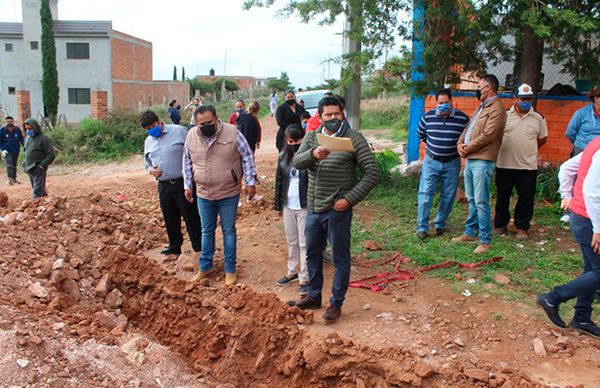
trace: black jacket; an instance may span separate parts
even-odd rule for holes
[[[287,162],[287,156],[285,152],[282,152],[279,157],[276,174],[275,191],[275,202],[274,209],[278,211],[282,210],[286,203],[290,180],[289,177],[290,171],[293,166],[292,161]],[[300,196],[300,202],[303,209],[307,207],[308,172],[308,170],[296,170],[299,175],[300,180],[299,184]]]
[[[253,152],[255,151],[257,142],[259,135],[260,128],[256,118],[249,113],[243,112],[238,117],[236,123],[240,132],[244,135],[250,146]]]
[[[300,104],[296,103],[296,112],[294,113],[290,107],[290,106],[283,102],[277,109],[275,115],[276,121],[279,127],[276,137],[276,146],[279,152],[282,152],[285,140],[285,131],[287,127],[291,124],[301,124],[301,116],[306,110]]]

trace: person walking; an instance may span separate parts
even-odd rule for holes
[[[367,141],[359,132],[351,130],[343,120],[343,106],[336,97],[326,97],[319,102],[318,111],[323,125],[320,129],[307,134],[293,160],[294,167],[300,170],[308,169],[309,181],[307,199],[308,212],[306,225],[307,263],[309,277],[308,294],[295,301],[289,301],[288,304],[303,309],[318,309],[321,305],[321,296],[323,285],[323,266],[322,253],[325,242],[328,237],[332,248],[335,269],[330,304],[322,318],[327,325],[339,320],[349,283],[351,262],[350,248],[351,242],[351,228],[353,209],[377,184],[379,179],[379,169]],[[332,151],[319,144],[317,135],[351,139],[353,152]],[[361,179],[357,181],[357,166],[362,173]]]
[[[185,197],[190,203],[194,202],[193,190],[195,184],[197,196],[197,204],[202,224],[202,252],[200,258],[200,270],[190,281],[195,282],[208,277],[214,271],[213,262],[215,251],[215,232],[218,215],[223,235],[225,271],[225,283],[229,285],[235,284],[237,280],[236,269],[237,243],[236,222],[237,212],[241,188],[242,176],[245,177],[247,199],[251,200],[255,194],[256,171],[253,153],[244,136],[235,126],[220,121],[215,108],[211,105],[199,107],[194,113],[197,125],[188,132],[184,148],[184,163],[183,168]]]
[[[235,104],[234,108],[234,112],[230,115],[228,122],[229,124],[236,125],[238,117],[243,113],[244,113],[246,108],[245,103],[242,99],[238,99]]]
[[[451,90],[445,89],[436,93],[437,108],[426,112],[421,118],[418,129],[418,137],[426,143],[426,155],[423,162],[418,195],[418,220],[417,235],[419,239],[423,240],[429,237],[429,218],[433,201],[438,185],[440,189],[440,203],[437,215],[434,221],[435,235],[440,236],[445,232],[446,222],[452,210],[457,189],[459,174],[461,166],[461,160],[457,150],[457,142],[469,120],[468,115],[453,107]]]
[[[169,104],[168,113],[170,118],[172,122],[172,124],[179,125],[181,120],[181,116],[179,111],[181,107],[178,103],[177,105],[177,100],[173,99]]]
[[[288,90],[285,95],[285,102],[277,108],[275,116],[279,128],[276,135],[276,147],[280,153],[282,152],[285,141],[285,129],[291,124],[301,124],[301,116],[306,110],[301,105],[297,104],[294,90]]]
[[[573,318],[569,324],[570,328],[600,339],[600,330],[592,320],[592,305],[597,291],[600,287],[600,135],[587,144],[583,152],[565,162],[559,170],[560,192],[562,200],[561,206],[564,211],[570,211],[570,221],[571,229],[574,239],[580,246],[583,258],[583,273],[572,281],[554,288],[551,292],[538,295],[536,299],[537,304],[542,308],[552,323],[562,328],[568,327],[559,315],[559,309],[561,304],[576,298],[575,311]]]
[[[260,110],[260,106],[257,101],[253,101],[248,107],[247,112],[242,112],[236,120],[237,126],[240,131],[245,137],[253,152],[254,153],[260,147],[262,132],[261,124],[258,118],[258,114]]]
[[[538,149],[546,143],[548,134],[546,122],[543,116],[535,111],[531,103],[535,95],[530,85],[524,83],[519,86],[513,106],[507,112],[507,119],[496,167],[496,199],[494,225],[494,233],[503,234],[507,232],[507,228],[511,217],[509,207],[513,190],[516,186],[518,198],[514,212],[514,222],[516,229],[516,239],[521,240],[527,239],[531,220],[533,216],[538,164]]]
[[[24,170],[29,176],[30,181],[32,188],[32,198],[34,199],[48,195],[46,187],[47,172],[50,164],[55,160],[55,151],[51,141],[42,131],[41,127],[35,119],[30,118],[25,121],[24,126],[27,138],[25,142],[22,166]]]
[[[465,230],[463,235],[452,239],[452,242],[457,243],[480,240],[479,245],[475,248],[474,253],[479,254],[491,249],[492,239],[492,226],[490,200],[490,186],[497,156],[502,142],[503,132],[506,122],[506,110],[497,95],[499,83],[495,75],[487,74],[479,79],[476,95],[481,104],[473,116],[470,123],[461,136],[458,142],[458,150],[461,157],[466,158],[464,172],[465,192],[469,205],[469,214],[465,224]]]
[[[269,104],[271,113],[271,117],[274,117],[278,106],[278,98],[276,92],[273,92],[270,98],[270,102]]]
[[[575,156],[583,151],[586,146],[590,142],[600,134],[600,86],[592,89],[589,95],[591,103],[577,110],[572,117],[568,125],[565,135],[573,145],[573,150],[571,156]]]
[[[285,285],[295,281],[299,281],[299,295],[307,295],[308,273],[306,261],[306,239],[305,234],[306,220],[308,212],[307,207],[308,170],[298,170],[292,165],[293,158],[299,148],[304,136],[304,130],[297,124],[291,124],[286,130],[286,143],[283,151],[279,156],[276,172],[275,191],[275,202],[274,209],[278,212],[279,216],[283,216],[285,234],[288,245],[288,251],[287,274],[276,281],[278,285]]]
[[[184,188],[182,171],[183,149],[187,134],[187,129],[179,125],[162,123],[154,111],[148,110],[141,114],[140,123],[148,135],[144,144],[144,158],[146,170],[156,179],[160,206],[163,216],[167,233],[169,244],[161,253],[165,256],[165,260],[175,260],[180,256],[182,251],[183,237],[181,229],[181,219],[183,218],[194,254],[192,259],[199,260],[202,244],[201,225],[197,207],[193,204],[187,201],[184,195]]]
[[[21,129],[14,125],[14,118],[10,116],[6,116],[6,125],[0,129],[0,150],[5,160],[9,185],[18,184],[22,183],[17,180],[17,163],[19,156],[21,147],[24,145],[24,138]]]

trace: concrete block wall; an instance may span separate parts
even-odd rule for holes
[[[108,118],[108,111],[109,113],[108,104],[108,91],[91,91],[90,99],[91,109],[91,117],[95,119],[104,119]]]

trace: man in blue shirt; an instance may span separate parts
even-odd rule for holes
[[[438,185],[440,186],[440,204],[434,224],[436,236],[442,235],[446,227],[446,221],[452,209],[457,188],[461,162],[457,149],[457,141],[469,121],[468,115],[452,106],[452,98],[450,90],[446,89],[436,92],[437,108],[429,111],[423,115],[419,124],[418,135],[426,144],[426,154],[423,164],[418,195],[418,222],[417,235],[422,241],[429,236],[429,217],[433,201]]]
[[[160,253],[166,255],[166,260],[175,260],[181,253],[181,247],[183,243],[183,236],[181,230],[181,218],[183,217],[192,247],[195,253],[193,259],[198,261],[201,251],[201,242],[202,238],[200,217],[196,206],[185,199],[184,194],[184,185],[182,168],[184,145],[187,134],[187,129],[179,125],[163,124],[153,111],[148,110],[142,113],[140,123],[148,135],[144,145],[144,157],[146,169],[158,182],[159,200],[164,219],[170,245]]]
[[[0,129],[0,148],[2,155],[6,161],[6,165],[9,185],[18,184],[22,183],[17,180],[17,171],[16,166],[20,151],[20,149],[24,144],[24,140],[22,132],[20,128],[14,125],[14,121],[13,117],[9,116],[6,119],[6,126]]]
[[[570,121],[565,134],[573,145],[573,151],[571,157],[575,156],[582,152],[589,142],[590,142],[596,137],[600,135],[600,87],[594,87],[589,95],[592,102],[576,111]]]
[[[177,105],[177,100],[173,99],[169,104],[169,106],[168,110],[169,116],[173,124],[179,125],[181,120],[181,116],[179,110],[181,107],[178,103]]]

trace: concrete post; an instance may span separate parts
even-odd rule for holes
[[[103,91],[98,90],[96,91],[91,91],[90,99],[91,109],[91,117],[95,119],[103,120],[108,118],[108,91]]]
[[[17,109],[19,121],[18,125],[19,124],[22,128],[25,120],[31,117],[31,110],[30,91],[26,90],[16,90]]]

